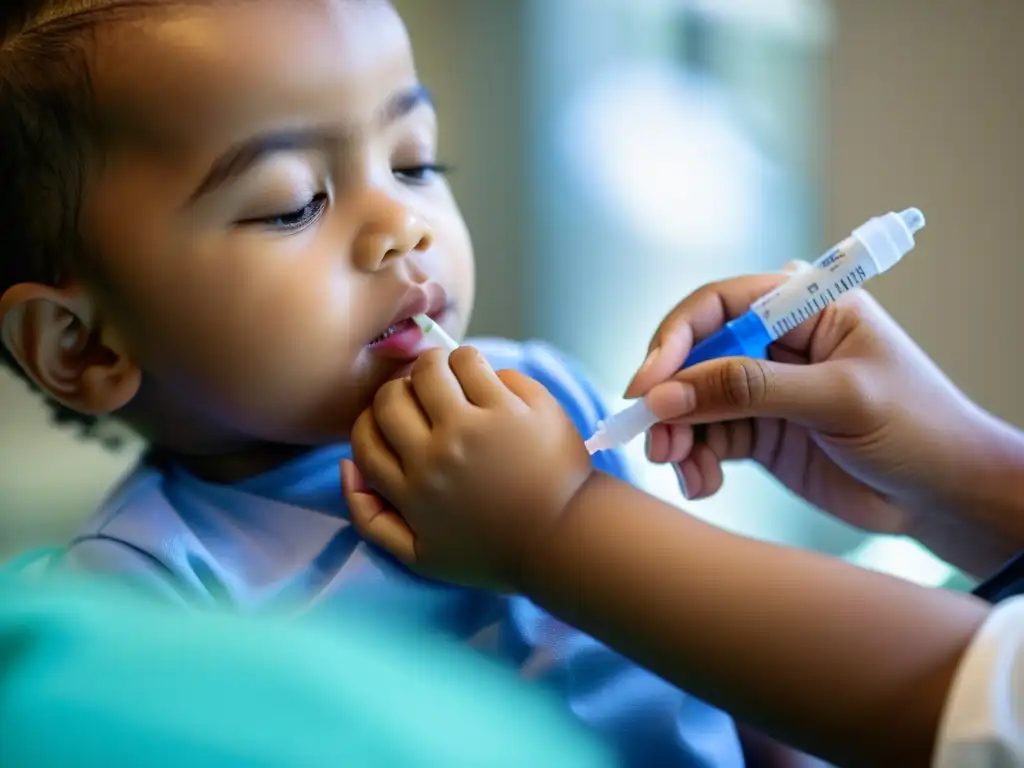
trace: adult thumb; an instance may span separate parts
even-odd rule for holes
[[[782,418],[820,431],[846,431],[863,410],[864,396],[847,366],[840,362],[827,362],[809,365],[787,364],[766,360],[736,357],[712,360],[682,371],[669,380],[654,387],[645,397],[650,410],[662,421],[699,424],[754,418]]]

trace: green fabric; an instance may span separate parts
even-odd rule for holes
[[[0,565],[0,578],[12,577],[30,568],[59,555],[63,550],[58,547],[45,547],[31,550],[17,556],[7,562]]]
[[[533,768],[537,766],[595,768],[613,765],[609,757],[555,702],[464,647],[439,638],[406,632],[356,612],[340,616],[328,626],[215,614],[174,612],[115,586],[21,578],[7,574],[0,578],[0,766],[7,768],[60,768],[64,766],[228,768],[246,766],[390,768]]]

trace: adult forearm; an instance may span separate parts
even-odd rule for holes
[[[615,479],[596,474],[577,496],[559,528],[536,550],[524,576],[526,593],[546,609],[590,633],[693,694],[732,713],[778,739],[842,765],[926,765],[949,686],[959,660],[986,614],[986,606],[969,597],[928,590],[829,558],[732,535],[689,516]]]
[[[1024,547],[1024,433],[986,413],[978,411],[971,427],[948,437],[957,447],[957,452],[935,473],[940,480],[933,492],[912,503],[916,524],[909,533],[946,560],[976,577],[984,578]]]

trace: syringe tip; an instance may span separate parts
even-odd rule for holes
[[[900,217],[912,235],[922,229],[926,224],[926,220],[924,215],[920,209],[916,208],[909,208],[899,213]]]
[[[624,445],[651,428],[659,419],[651,412],[644,399],[635,400],[632,405],[600,422],[596,432],[586,443],[587,449],[591,454]]]

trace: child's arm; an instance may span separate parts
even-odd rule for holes
[[[476,645],[518,668],[523,677],[561,697],[566,709],[603,736],[623,766],[735,766],[743,764],[743,752],[750,756],[747,764],[767,768],[805,768],[801,765],[761,761],[763,750],[741,749],[733,719],[585,634],[550,615],[526,598],[493,596],[481,602],[480,620],[496,623],[487,642]],[[513,343],[480,339],[478,348],[493,366],[521,371],[542,385],[581,433],[607,415],[606,406],[583,372],[573,362],[543,342]],[[632,481],[629,465],[621,451],[607,451],[592,457],[595,469],[626,482]]]
[[[818,556],[724,533],[607,476],[593,473],[576,430],[542,386],[509,371],[497,375],[467,347],[446,358],[436,353],[421,358],[409,381],[389,384],[357,424],[352,438],[356,461],[370,483],[402,511],[401,517],[363,486],[353,464],[343,466],[349,509],[364,535],[428,576],[509,591],[524,590],[542,605],[672,680],[767,732],[843,765],[923,765],[931,752],[939,718],[958,661],[987,613],[985,607],[971,598],[927,590]]]
[[[622,482],[598,473],[586,480],[554,527],[538,529],[524,518],[522,531],[508,536],[508,543],[528,541],[526,561],[512,558],[522,591],[544,608],[598,638],[691,693],[786,742],[841,765],[921,767],[929,762],[941,714],[959,661],[986,615],[986,607],[974,598],[924,588],[822,556],[735,536],[687,515]],[[498,565],[511,553],[492,541],[481,546],[478,557]],[[385,546],[397,547],[360,513],[365,532]],[[415,567],[434,561],[427,542],[409,561]],[[346,469],[350,506],[358,483],[350,465]],[[438,557],[452,567],[466,563],[455,555]],[[353,512],[374,502],[367,499],[353,506]]]
[[[613,479],[596,475],[586,482],[557,527],[541,539],[523,570],[524,591],[545,608],[587,631],[686,689],[781,739],[841,765],[927,765],[940,719],[960,659],[986,616],[986,606],[973,598],[929,589],[856,568],[837,560],[739,537],[704,523]]]

